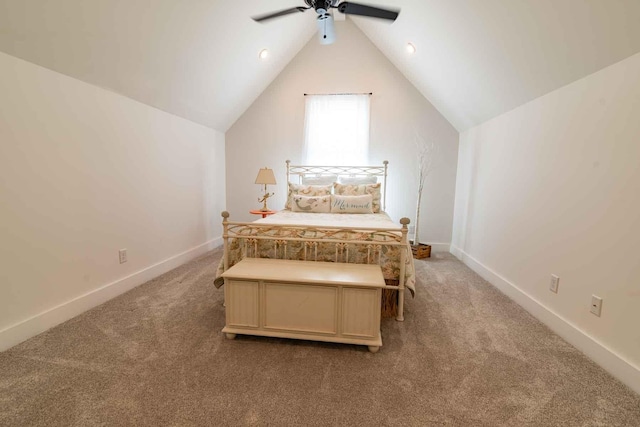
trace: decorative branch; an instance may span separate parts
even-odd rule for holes
[[[419,172],[418,181],[418,190],[416,210],[416,215],[414,239],[414,245],[419,245],[420,243],[419,233],[420,225],[420,214],[422,194],[427,177],[434,169],[436,165],[435,161],[439,152],[439,147],[431,140],[425,140],[416,130],[415,135],[415,142],[417,150],[417,155]]]

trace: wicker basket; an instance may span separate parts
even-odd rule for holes
[[[429,258],[431,253],[431,246],[426,244],[421,244],[415,245],[411,245],[413,256],[416,259],[420,259]]]

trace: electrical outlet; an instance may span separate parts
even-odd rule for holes
[[[559,277],[555,275],[553,275],[552,273],[551,278],[549,289],[551,292],[558,293],[559,281]]]
[[[592,295],[591,305],[590,310],[591,313],[599,317],[601,316],[602,304],[602,298],[599,297],[595,295]]]
[[[410,234],[414,234],[415,232],[415,225],[409,225],[408,229],[408,233]]]
[[[120,250],[119,251],[119,260],[120,264],[126,263],[127,261],[127,249],[122,249]]]

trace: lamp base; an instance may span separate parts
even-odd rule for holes
[[[267,199],[272,196],[274,195],[274,193],[270,193],[266,191],[266,183],[265,186],[265,193],[263,197],[258,200],[258,201],[263,203],[263,207],[259,211],[266,212],[270,211],[268,207],[267,206]]]

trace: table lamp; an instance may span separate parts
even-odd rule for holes
[[[265,168],[260,169],[254,184],[264,185],[264,191],[265,193],[262,198],[258,199],[259,202],[263,202],[263,206],[260,210],[264,212],[269,211],[267,204],[267,199],[275,194],[267,192],[267,185],[275,185],[276,182],[273,170],[265,167]]]

